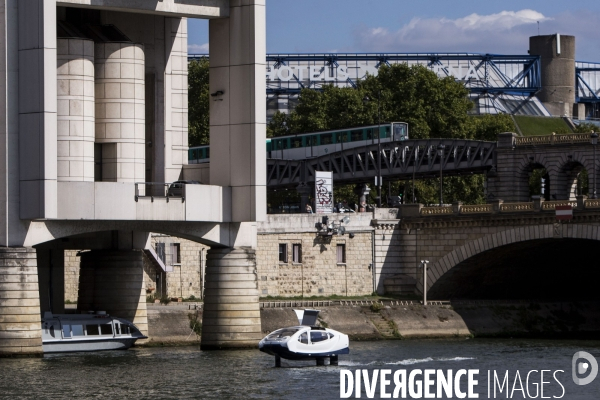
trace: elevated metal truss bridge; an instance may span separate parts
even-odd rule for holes
[[[403,180],[439,177],[441,168],[443,175],[464,175],[495,170],[496,162],[496,142],[454,139],[425,139],[397,142],[381,143],[381,179]],[[333,178],[335,183],[371,183],[378,174],[378,144],[371,144],[363,147],[349,149],[306,160],[267,159],[267,187],[271,189],[295,187],[301,183],[315,183],[315,171],[333,171]],[[445,146],[443,157],[438,156],[437,147],[441,144]]]
[[[600,63],[584,62],[576,62],[576,68],[575,72],[576,78],[576,101],[583,103],[600,103]]]
[[[527,96],[535,94],[541,87],[541,66],[539,56],[460,53],[408,53],[404,54],[378,53],[331,53],[327,54],[267,54],[267,94],[294,94],[305,88],[320,89],[323,85],[332,83],[355,87],[360,79],[364,78],[367,73],[374,74],[381,65],[389,65],[401,63],[412,65],[416,64],[426,66],[441,76],[453,76],[473,93],[504,94]],[[345,67],[340,71],[339,66]],[[303,67],[304,71],[298,69]]]

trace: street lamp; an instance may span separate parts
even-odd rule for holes
[[[381,134],[380,123],[381,125],[380,118],[380,107],[381,89],[378,92],[377,104],[378,108],[378,128],[377,132],[378,140],[378,170],[377,183],[378,191],[377,204],[378,208],[381,208],[381,186],[382,182],[381,175],[381,143],[380,138]],[[367,95],[363,99],[363,103],[367,103],[371,100]]]
[[[440,199],[439,203],[440,207],[442,206],[443,202],[443,178],[442,174],[443,164],[443,159],[445,147],[442,143],[437,146],[437,152],[439,157],[440,169]]]
[[[423,305],[426,306],[427,304],[427,264],[430,262],[427,260],[421,260],[421,266],[423,269]]]
[[[591,138],[591,142],[593,146],[593,188],[592,199],[596,199],[597,198],[596,185],[596,146],[598,142],[598,134],[593,131],[592,130]]]

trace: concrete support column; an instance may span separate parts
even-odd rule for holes
[[[32,248],[14,248],[0,247],[0,357],[6,357],[22,355],[42,355],[40,302],[39,298],[36,250]]]
[[[164,79],[165,97],[164,96],[165,118],[165,182],[171,182],[182,179],[182,166],[187,164],[188,138],[188,98],[187,23],[187,18],[165,18],[165,58],[166,62]]]
[[[94,44],[93,40],[74,38],[59,38],[58,43],[58,114],[57,118],[58,128],[58,181],[79,181],[94,182],[94,143],[95,137],[94,114]]]
[[[37,248],[37,260],[39,293],[41,314],[47,311],[57,314],[64,314],[65,287],[64,250],[59,248]]]
[[[94,250],[81,253],[79,294],[77,308],[79,313],[85,313],[91,310],[96,311],[106,311],[108,314],[126,319],[134,323],[147,336],[148,328],[142,252],[138,250]]]
[[[56,218],[57,214],[57,77],[56,73],[57,59],[56,36],[56,0],[20,0],[18,4],[18,38],[14,37],[9,39],[18,44],[18,62],[19,159],[20,198],[26,200],[20,203],[20,219]]]
[[[266,151],[265,147],[266,133],[266,101],[265,97],[266,83],[265,79],[266,67],[265,0],[254,0],[250,2],[231,1],[230,6],[229,18],[211,19],[209,23],[210,55],[210,132],[211,154],[210,184],[232,187],[232,222],[262,221],[266,219]]]
[[[102,144],[102,181],[132,183],[145,181],[145,89],[144,50],[143,45],[131,43],[113,42],[95,44],[95,64],[96,70],[95,83],[96,114],[95,127],[95,137],[96,143]]]
[[[557,168],[547,169],[547,176],[544,176],[545,181],[544,194],[544,199],[549,201],[556,200],[569,200],[569,193],[570,189],[569,180],[565,171],[562,171]]]
[[[207,252],[203,322],[201,345],[202,350],[234,348],[244,348],[257,347],[258,343],[262,337],[256,269],[256,255],[254,249],[236,248],[212,249]]]

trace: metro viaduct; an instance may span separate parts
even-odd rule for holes
[[[296,187],[306,197],[312,192],[305,187],[315,184],[315,171],[333,171],[334,183],[347,183],[367,184],[375,179],[381,164],[381,175],[384,180],[405,180],[431,178],[439,178],[441,172],[443,176],[485,174],[487,178],[487,200],[529,201],[529,179],[534,169],[546,169],[545,181],[546,197],[553,200],[575,199],[579,174],[585,169],[588,173],[590,193],[598,186],[598,161],[590,134],[566,134],[529,137],[520,137],[513,133],[500,133],[497,142],[457,139],[416,139],[399,142],[376,144],[331,153],[318,157],[302,160],[267,159],[267,186],[271,189]],[[445,146],[442,156],[436,150],[439,145]]]

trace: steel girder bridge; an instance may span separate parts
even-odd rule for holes
[[[535,95],[541,88],[541,62],[539,56],[460,53],[317,53],[313,54],[267,54],[266,93],[270,112],[280,111],[287,112],[292,109],[298,95],[305,88],[320,90],[326,85],[357,88],[360,80],[365,78],[367,74],[376,75],[379,67],[383,65],[404,64],[425,66],[441,77],[453,77],[470,91],[470,97],[477,105],[478,113],[521,113],[525,103],[535,99]],[[545,115],[539,104],[535,105],[532,112],[536,115]],[[204,55],[189,55],[190,60],[205,57]]]
[[[441,76],[452,76],[465,85],[472,93],[503,94],[526,96],[532,96],[541,89],[541,65],[539,56],[521,55],[506,55],[459,53],[412,53],[400,54],[382,53],[378,54],[372,53],[331,53],[327,54],[268,54],[266,58],[269,71],[275,71],[285,67],[290,68],[284,77],[273,73],[268,75],[267,94],[297,94],[304,88],[320,89],[326,84],[332,84],[356,87],[359,80],[365,77],[367,72],[372,74],[382,65],[389,65],[402,63],[411,65],[417,64],[426,66]],[[293,70],[301,65],[319,67],[316,73],[325,74],[322,80]],[[338,66],[345,66],[348,73],[340,77]]]
[[[496,142],[455,139],[425,139],[381,143],[381,179],[403,180],[440,177],[440,168],[444,176],[465,175],[495,170],[496,162]],[[315,171],[333,171],[333,179],[335,183],[373,183],[379,169],[378,144],[371,144],[363,147],[353,148],[310,159],[295,160],[267,159],[267,185],[269,189],[297,187],[300,183],[315,183]],[[445,146],[441,158],[437,150],[440,144]]]
[[[576,101],[582,103],[600,103],[600,63],[584,62],[576,62],[576,68],[575,72],[576,76]]]

